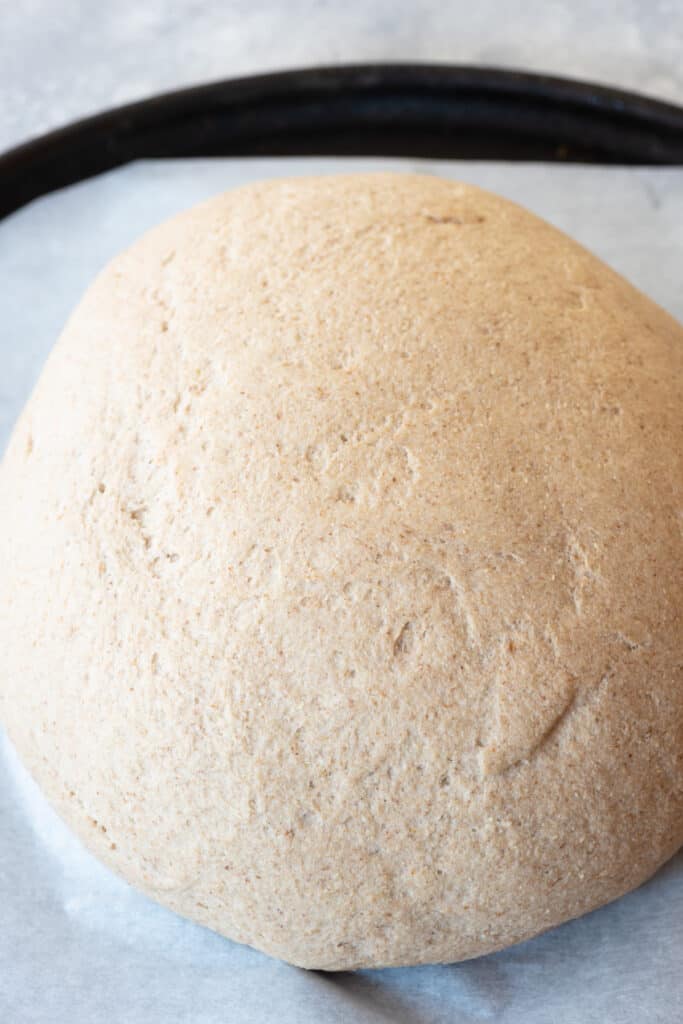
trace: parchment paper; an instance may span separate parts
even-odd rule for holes
[[[301,971],[224,939],[179,918],[141,896],[93,860],[55,816],[19,763],[8,741],[0,736],[0,1024],[164,1024],[181,1021],[190,1024],[381,1024],[461,1024],[484,1021],[505,1024],[678,1024],[683,1021],[683,855],[679,855],[643,888],[612,905],[503,953],[458,965],[328,975]],[[458,177],[490,188],[528,206],[587,245],[675,315],[683,320],[683,171],[401,161],[308,159],[159,162],[134,165],[40,200],[0,224],[0,451],[63,323],[95,272],[115,253],[152,224],[197,201],[243,181],[276,175],[387,167]]]

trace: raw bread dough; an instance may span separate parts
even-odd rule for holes
[[[682,515],[683,501],[683,330],[670,317],[570,239],[515,205],[469,186],[408,174],[273,181],[220,196],[151,232],[102,272],[72,316],[13,435],[0,475],[0,715],[22,758],[58,810],[94,853],[133,884],[180,913],[297,965],[332,969],[459,960],[503,947],[609,901],[642,882],[683,843]]]

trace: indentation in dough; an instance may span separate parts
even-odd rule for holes
[[[464,212],[458,215],[453,214],[447,215],[425,214],[425,219],[431,223],[442,225],[443,224],[454,225],[459,226],[463,225],[483,223],[486,218],[480,214],[476,214]]]
[[[335,496],[335,501],[347,504],[351,504],[355,502],[355,495],[353,487],[345,484],[338,487]]]
[[[492,703],[490,724],[479,754],[480,766],[484,775],[497,775],[536,754],[548,740],[564,717],[570,711],[576,696],[575,680],[556,660],[552,647],[532,630],[516,630],[501,640],[493,668]]]
[[[618,643],[625,646],[630,652],[646,650],[652,646],[651,639],[648,637],[641,641],[618,631],[613,636],[614,640]]]
[[[134,522],[138,527],[141,540],[145,549],[150,549],[152,540],[150,535],[147,530],[147,507],[143,505],[138,507],[129,509],[128,513],[130,520]]]
[[[411,621],[406,621],[399,633],[396,637],[393,644],[393,654],[395,658],[406,654],[411,650],[413,642],[413,627]]]

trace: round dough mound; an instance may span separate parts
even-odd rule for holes
[[[274,181],[223,195],[154,230],[102,272],[67,325],[11,441],[0,477],[1,716],[22,758],[56,807],[94,853],[134,885],[173,909],[237,940],[302,966],[335,969],[459,960],[498,949],[594,908],[639,884],[683,843],[682,496],[682,330],[671,318],[574,242],[519,207],[472,187],[407,174]]]

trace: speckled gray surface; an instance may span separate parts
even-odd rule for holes
[[[94,111],[184,85],[276,68],[343,62],[414,60],[513,66],[597,80],[683,103],[683,2],[677,0],[506,0],[325,0],[114,0],[0,0],[0,149]]]

